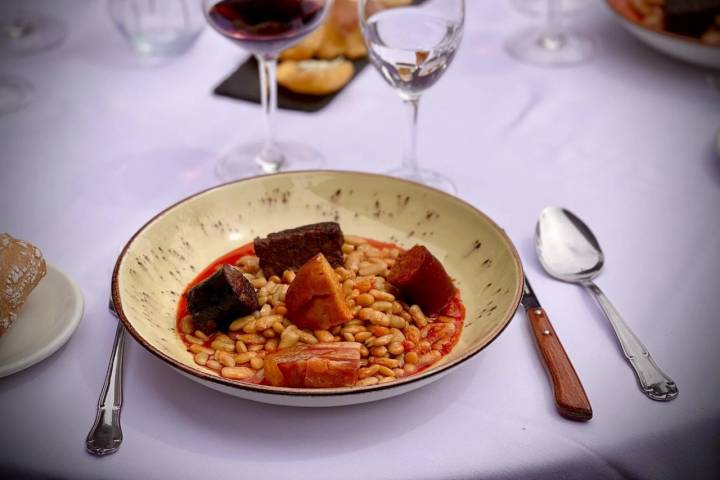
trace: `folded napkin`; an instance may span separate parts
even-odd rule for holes
[[[252,56],[214,89],[215,94],[228,97],[256,103],[260,103],[259,71],[256,59]],[[345,88],[351,83],[353,79],[338,92],[321,96],[298,94],[278,85],[278,107],[282,109],[306,112],[317,112],[325,107]],[[367,59],[353,60],[354,70],[353,78],[368,64]]]

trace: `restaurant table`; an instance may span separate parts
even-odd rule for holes
[[[570,23],[598,38],[600,48],[592,62],[572,68],[542,69],[515,62],[502,49],[504,38],[533,20],[516,13],[505,1],[467,1],[466,30],[459,53],[444,77],[423,97],[420,113],[420,164],[443,171],[457,183],[458,196],[490,215],[512,237],[535,289],[582,380],[595,412],[592,421],[577,424],[559,417],[522,308],[493,344],[448,376],[424,388],[391,399],[349,407],[302,409],[253,403],[211,390],[174,372],[129,337],[126,343],[122,448],[114,454],[100,459],[86,453],[84,440],[93,420],[117,323],[107,310],[110,274],[120,247],[154,214],[186,196],[219,183],[212,170],[216,159],[234,144],[262,136],[259,106],[212,95],[212,89],[247,57],[243,51],[208,28],[186,55],[151,63],[131,53],[108,19],[104,1],[54,1],[25,3],[65,21],[69,35],[60,47],[25,57],[2,57],[0,70],[31,82],[34,94],[28,108],[0,117],[0,230],[37,244],[46,258],[78,282],[85,300],[85,316],[65,347],[41,363],[0,380],[0,477],[83,479],[284,478],[405,479],[720,478],[720,309],[720,163],[714,142],[720,123],[720,93],[710,86],[708,71],[669,59],[643,46],[622,29],[601,1],[593,2]],[[401,102],[373,68],[367,68],[323,110],[313,114],[279,111],[278,136],[311,144],[325,153],[328,168],[383,172],[399,164],[407,126]],[[669,403],[655,402],[642,395],[606,319],[583,288],[548,278],[536,260],[532,233],[542,207],[564,205],[590,223],[606,254],[606,266],[597,281],[661,366],[679,385],[680,396]]]

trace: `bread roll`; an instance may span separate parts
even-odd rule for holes
[[[0,234],[0,337],[4,334],[16,319],[18,314],[30,294],[47,272],[45,262],[39,249],[23,241],[14,238],[7,234]]]
[[[353,63],[343,59],[337,59],[332,61],[314,60],[294,61],[288,60],[281,63],[277,69],[277,80],[280,85],[294,92],[312,95],[325,95],[337,91],[350,81],[354,72]]]
[[[287,49],[280,53],[279,58],[281,60],[304,60],[312,58],[320,47],[321,46],[325,36],[325,26],[322,25],[296,45]]]

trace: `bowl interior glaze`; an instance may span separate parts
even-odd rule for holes
[[[504,232],[488,217],[470,205],[454,197],[418,184],[386,176],[351,172],[318,171],[285,173],[253,178],[223,185],[197,194],[170,207],[153,218],[132,237],[118,259],[113,277],[113,301],[121,319],[131,334],[149,351],[176,368],[190,375],[237,388],[270,393],[296,393],[316,395],[381,388],[415,380],[454,365],[472,356],[492,341],[507,325],[517,308],[522,290],[523,274],[516,250]],[[197,365],[175,332],[178,299],[187,285],[202,269],[227,252],[268,233],[311,223],[330,220],[339,222],[343,232],[396,243],[407,249],[417,243],[425,245],[443,264],[458,286],[467,311],[464,330],[456,347],[435,366],[419,374],[386,385],[333,389],[293,389],[245,384],[221,378],[211,370]]]

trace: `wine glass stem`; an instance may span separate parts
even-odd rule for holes
[[[276,71],[277,57],[273,55],[256,55],[258,61],[260,81],[260,92],[264,121],[265,138],[263,147],[256,157],[256,162],[265,173],[274,173],[280,170],[284,161],[284,156],[275,142],[274,133],[274,122],[275,112],[277,108],[277,94]]]
[[[564,45],[565,41],[565,37],[560,24],[559,18],[560,0],[547,0],[547,13],[545,30],[541,33],[537,43],[543,48],[550,51],[555,51],[561,49]]]
[[[418,172],[417,153],[417,130],[419,103],[419,97],[412,97],[402,100],[408,106],[408,110],[410,115],[409,120],[410,120],[408,141],[403,158],[403,169],[409,172]]]

